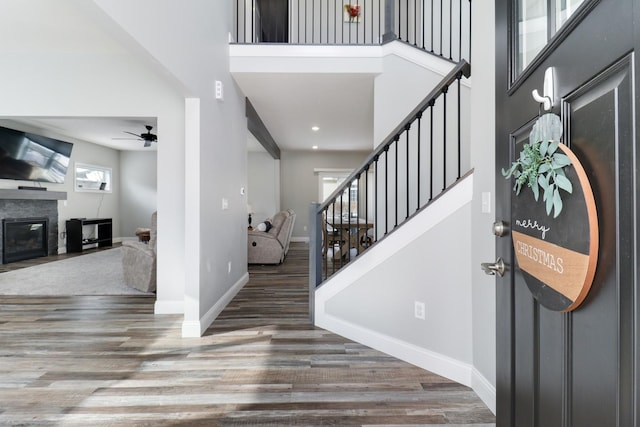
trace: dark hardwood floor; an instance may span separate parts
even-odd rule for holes
[[[250,281],[201,338],[181,338],[182,315],[153,315],[154,298],[150,297],[0,297],[0,425],[55,426],[239,426],[457,425],[494,425],[494,417],[473,392],[468,388],[311,325],[307,319],[307,250],[305,244],[293,244],[286,262],[280,266],[250,266]]]

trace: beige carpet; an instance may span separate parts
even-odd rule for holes
[[[126,285],[124,279],[121,260],[122,256],[121,247],[89,254],[3,273],[0,273],[0,295],[45,295],[49,296],[64,295],[140,295],[145,293]]]

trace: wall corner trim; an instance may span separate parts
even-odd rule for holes
[[[471,388],[472,380],[472,371],[473,367],[469,364],[398,339],[366,328],[324,313],[316,313],[316,326],[327,330],[390,355],[426,370],[430,371]]]
[[[184,300],[176,300],[162,301],[156,300],[154,307],[154,314],[162,315],[163,314],[184,314]]]
[[[190,321],[184,320],[182,326],[182,338],[188,338],[201,337],[206,330],[213,322],[217,317],[231,301],[235,296],[249,281],[249,275],[246,271],[235,284],[208,310],[206,314],[197,321],[191,320]]]
[[[472,371],[471,386],[474,391],[487,406],[491,410],[494,415],[496,414],[496,389],[494,385],[488,380],[474,367]]]

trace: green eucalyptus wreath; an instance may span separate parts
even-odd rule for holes
[[[571,165],[571,159],[566,155],[558,151],[562,129],[560,119],[557,115],[549,113],[540,117],[534,125],[529,137],[529,142],[524,144],[518,160],[514,162],[508,170],[502,169],[502,173],[505,179],[515,178],[514,190],[518,196],[524,184],[532,190],[535,200],[538,201],[541,188],[543,193],[543,200],[546,204],[546,212],[549,216],[553,209],[555,218],[562,212],[563,204],[560,189],[572,194],[572,184],[566,176],[563,167]]]

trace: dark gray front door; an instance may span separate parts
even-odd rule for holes
[[[564,131],[563,140],[577,156],[589,177],[598,212],[599,240],[598,261],[592,288],[582,304],[571,312],[553,311],[540,304],[527,287],[524,274],[514,257],[512,236],[496,237],[498,255],[505,260],[508,272],[497,280],[497,417],[499,426],[554,426],[599,427],[640,425],[640,353],[638,349],[640,341],[640,288],[637,283],[638,267],[637,253],[638,231],[637,208],[638,175],[636,92],[638,64],[634,50],[638,45],[638,2],[631,0],[572,1],[568,0],[496,0],[497,139],[496,144],[496,177],[497,217],[514,229],[512,204],[517,196],[512,190],[513,182],[503,178],[500,169],[509,167],[527,141],[531,127],[541,110],[531,94],[535,88],[542,94],[545,69],[552,67],[555,71],[556,102],[552,111],[561,116]]]

